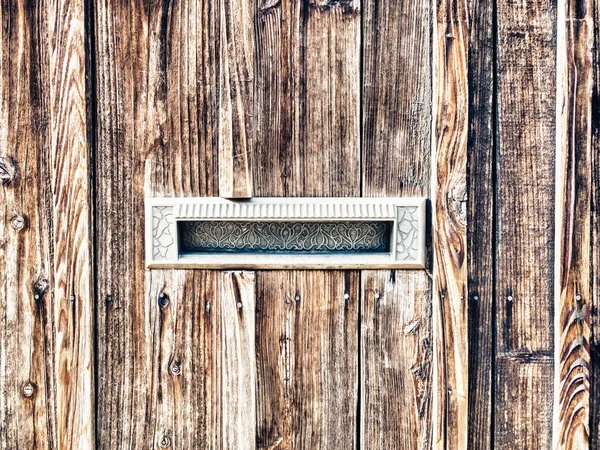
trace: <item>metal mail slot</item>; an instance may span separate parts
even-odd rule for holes
[[[296,269],[373,268],[423,268],[425,263],[426,200],[421,198],[255,198],[248,200],[230,200],[219,198],[147,198],[146,203],[146,255],[148,268]]]

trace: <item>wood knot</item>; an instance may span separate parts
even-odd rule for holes
[[[170,447],[171,443],[171,441],[168,435],[165,434],[164,433],[160,442],[160,447],[162,448],[166,448]]]
[[[20,215],[15,215],[11,220],[11,225],[14,230],[18,232],[21,231],[26,228],[27,224],[27,222],[26,218]]]
[[[0,156],[0,184],[4,185],[8,185],[12,183],[16,180],[17,172],[16,163],[12,158],[4,157]]]

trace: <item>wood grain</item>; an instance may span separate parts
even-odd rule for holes
[[[431,447],[432,354],[433,350],[432,333],[431,284],[429,278],[414,271],[364,271],[363,276],[362,297],[361,332],[361,448],[422,449]]]
[[[494,1],[470,2],[469,52],[468,56],[469,118],[467,165],[468,182],[467,223],[467,247],[469,332],[469,395],[468,399],[469,423],[469,448],[475,450],[493,448],[492,416],[494,411],[493,396],[495,319],[494,314],[494,214],[495,210],[494,191],[495,160],[494,75]]]
[[[592,54],[594,43],[591,1],[572,1],[558,5],[557,62],[557,89],[556,200],[555,315],[555,367],[553,440],[555,449],[589,449],[590,389],[591,360],[590,351],[591,325],[590,321],[591,287],[591,197],[592,184],[591,171],[592,134],[591,121],[593,74],[592,67],[593,61]]]
[[[158,316],[156,334],[160,337],[153,349],[153,366],[161,368],[154,374],[153,388],[157,391],[155,400],[156,420],[149,429],[153,435],[153,448],[193,448],[199,446],[223,449],[235,448],[244,449],[255,449],[255,400],[256,370],[254,277],[252,272],[186,271],[152,271],[149,279],[148,302]]]
[[[219,90],[220,8],[212,2],[191,1],[163,3],[97,1],[94,6],[97,115],[96,193],[98,304],[98,412],[97,441],[102,448],[189,448],[195,446],[244,448],[240,440],[254,434],[252,364],[253,356],[253,305],[249,294],[251,274],[222,275],[231,279],[224,283],[219,272],[158,270],[145,271],[143,244],[143,208],[145,196],[216,196],[219,184],[218,163],[220,103]],[[243,314],[230,302],[232,294],[243,301]]]
[[[467,2],[439,0],[437,4],[437,25],[435,31],[437,74],[435,82],[435,126],[433,140],[436,146],[433,167],[433,220],[434,258],[433,274],[434,280],[434,378],[437,387],[433,402],[433,439],[435,448],[446,449],[466,449],[468,440],[468,318],[467,279],[467,235],[466,231],[467,167],[468,107],[468,52],[469,30]]]
[[[0,153],[2,180],[0,208],[0,281],[0,398],[0,448],[94,448],[93,349],[93,313],[90,238],[91,233],[89,163],[86,122],[85,35],[83,1],[64,1],[24,2],[4,2],[0,10],[2,22],[0,84]]]
[[[600,50],[598,44],[600,40],[600,16],[600,3],[596,0],[592,4],[592,17],[594,22],[593,33],[595,45],[592,52],[593,63],[592,67],[593,75],[591,119],[592,146],[591,153],[591,224],[591,265],[592,270],[591,291],[591,303],[590,320],[592,328],[590,340],[591,371],[590,384],[590,448],[597,448],[600,444],[600,402],[596,400],[599,396],[600,390],[600,316],[598,312],[600,308],[600,213],[600,153]]]
[[[498,5],[497,70],[498,122],[497,149],[497,277],[496,286],[497,332],[496,397],[495,445],[500,448],[547,448],[552,431],[548,414],[552,409],[553,369],[551,364],[541,364],[527,355],[540,353],[549,354],[553,351],[554,236],[555,116],[556,76],[556,2],[547,0],[534,3],[504,3]],[[512,392],[536,392],[540,395],[523,395],[516,409],[514,401],[504,393]],[[509,361],[517,360],[512,367],[502,357],[511,354]],[[532,374],[532,378],[524,379],[525,374]]]
[[[252,197],[253,184],[252,179],[253,122],[254,62],[254,2],[247,0],[219,0],[220,13],[219,58],[219,191],[220,197],[237,198]]]
[[[307,449],[356,448],[356,433],[358,390],[358,340],[359,276],[357,272],[325,271],[258,272],[257,285],[257,338],[258,378],[257,407],[258,414],[257,447],[263,449]]]
[[[526,354],[521,352],[513,354],[505,353],[497,357],[496,367],[497,371],[495,400],[497,405],[496,426],[494,430],[494,448],[502,450],[516,450],[547,449],[552,447],[551,427],[552,421],[552,409],[541,405],[552,405],[552,385],[547,378],[554,368],[551,354]]]
[[[255,114],[254,195],[259,196],[360,196],[360,104],[360,10],[358,1],[341,2],[333,1],[282,2],[262,1],[257,6]],[[259,448],[351,448],[356,445],[356,412],[358,397],[358,321],[359,277],[357,272],[290,271],[286,272],[257,272],[257,336],[258,368],[257,444]]]
[[[364,1],[363,22],[363,77],[362,96],[363,126],[362,175],[364,196],[430,196],[432,97],[431,35],[433,15],[432,6],[427,2],[368,1]],[[383,448],[389,449],[430,448],[432,439],[431,420],[433,346],[431,304],[431,281],[426,271],[363,271],[361,286],[362,295],[360,345],[361,362],[360,405],[360,449]]]
[[[358,196],[360,192],[360,70],[360,3],[356,1],[339,1],[311,0],[304,2],[262,0],[257,7],[256,65],[255,152],[253,166],[256,196]]]

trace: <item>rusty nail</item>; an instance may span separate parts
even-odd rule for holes
[[[30,398],[33,396],[35,392],[35,388],[33,384],[29,381],[27,381],[23,387],[23,394],[26,398]]]
[[[11,220],[11,224],[14,230],[16,231],[20,231],[24,229],[26,225],[26,221],[24,217],[20,215],[15,215]]]

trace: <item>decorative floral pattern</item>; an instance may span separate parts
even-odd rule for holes
[[[296,222],[250,221],[181,221],[179,231],[183,252],[234,252],[279,253],[301,252],[322,253],[342,252],[351,253],[376,253],[389,252],[391,232],[393,221],[358,221],[314,222],[300,221]]]
[[[397,207],[397,232],[396,259],[402,261],[417,259],[418,251],[418,234],[419,220],[416,216],[417,211],[417,207]]]
[[[167,206],[163,207],[153,207],[153,221],[152,225],[153,229],[153,259],[167,259],[169,250],[175,243],[175,238],[171,233],[171,227],[174,222],[173,207]]]

